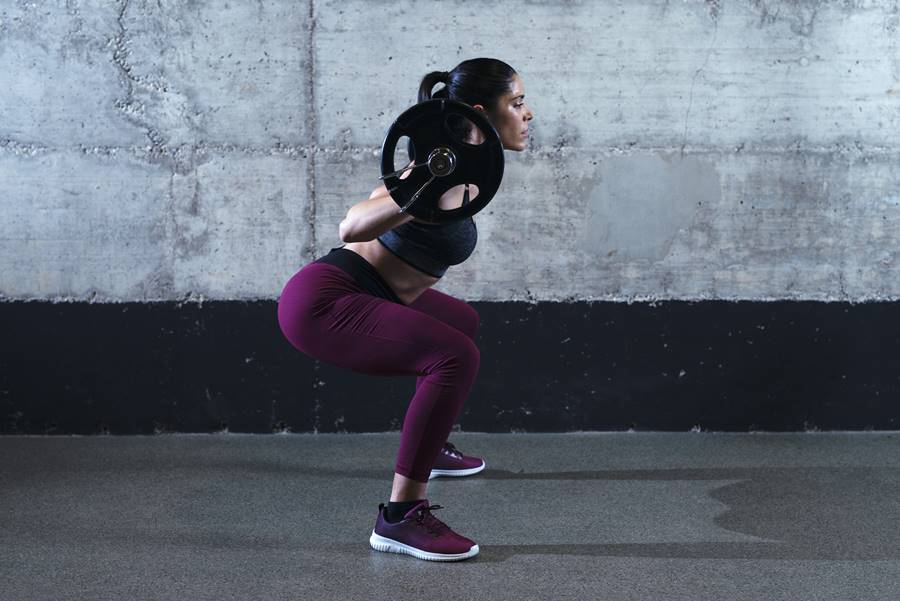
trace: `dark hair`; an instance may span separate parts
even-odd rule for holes
[[[487,58],[476,58],[462,62],[449,72],[434,71],[425,75],[421,82],[418,93],[418,103],[434,98],[447,98],[460,101],[470,105],[481,104],[489,111],[495,110],[501,96],[510,91],[510,84],[516,72],[511,66],[497,59]],[[445,83],[444,87],[433,93],[432,90],[437,83]]]

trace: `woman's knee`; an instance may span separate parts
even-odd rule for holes
[[[442,349],[442,355],[437,365],[437,371],[442,369],[454,372],[470,372],[473,377],[477,372],[480,362],[480,350],[475,343],[473,339],[461,333],[457,335],[449,337]]]

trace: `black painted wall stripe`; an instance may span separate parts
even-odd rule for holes
[[[497,432],[521,431],[626,430],[685,431],[696,427],[712,431],[895,430],[900,424],[900,303],[740,302],[712,301],[640,303],[560,303],[472,302],[482,318],[478,339],[482,362],[477,382],[459,420],[462,430]],[[73,434],[181,432],[382,431],[399,429],[415,378],[382,378],[354,373],[312,360],[289,345],[277,328],[275,301],[244,302],[95,304],[31,302],[0,302],[3,343],[0,355],[0,433]]]

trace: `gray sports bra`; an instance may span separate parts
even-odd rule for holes
[[[474,220],[470,218],[445,224],[433,225],[409,221],[386,232],[377,238],[380,243],[398,257],[420,271],[438,278],[442,277],[450,265],[456,265],[465,261],[474,251],[477,241],[477,230]]]

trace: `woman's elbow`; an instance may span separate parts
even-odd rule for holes
[[[349,224],[345,218],[339,225],[339,236],[342,242],[347,243],[354,242],[357,241],[353,239],[352,231]]]
[[[363,232],[357,231],[349,221],[346,219],[339,224],[339,236],[343,243],[364,242],[371,239],[366,237]]]

